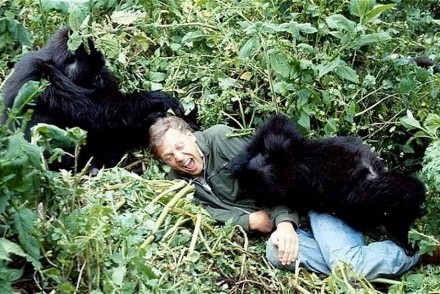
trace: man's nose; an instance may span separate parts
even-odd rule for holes
[[[180,152],[176,152],[174,156],[175,156],[175,160],[179,162],[182,162],[185,158],[184,159],[184,154]]]

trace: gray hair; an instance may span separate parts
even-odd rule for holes
[[[162,117],[156,120],[154,124],[150,126],[149,131],[149,150],[153,155],[157,157],[157,149],[163,142],[164,136],[167,131],[171,129],[175,129],[183,134],[186,130],[192,131],[192,130],[188,123],[179,117],[173,116],[166,117]]]

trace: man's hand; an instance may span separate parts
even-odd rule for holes
[[[278,258],[282,265],[291,265],[292,261],[296,260],[298,256],[299,246],[299,242],[297,234],[294,229],[292,222],[285,221],[278,224],[276,231],[272,234],[272,238],[273,242],[278,248]]]
[[[267,212],[263,210],[259,210],[261,211],[254,212],[249,215],[249,229],[252,231],[257,231],[263,233],[269,233],[271,232],[273,228],[273,224]]]

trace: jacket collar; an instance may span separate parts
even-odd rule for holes
[[[210,154],[210,150],[208,146],[208,141],[206,137],[203,132],[197,131],[199,132],[195,132],[194,135],[196,138],[196,143],[202,152],[204,157],[207,158],[208,158]]]

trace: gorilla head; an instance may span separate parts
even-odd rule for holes
[[[69,37],[72,32],[67,26],[55,32],[49,41],[40,51],[40,58],[46,62],[53,65],[58,69],[71,81],[78,86],[87,89],[101,89],[111,85],[112,89],[117,88],[116,82],[111,74],[105,65],[106,61],[104,56],[101,52],[97,50],[93,42],[90,38],[79,46],[75,51],[68,50],[68,43]]]

